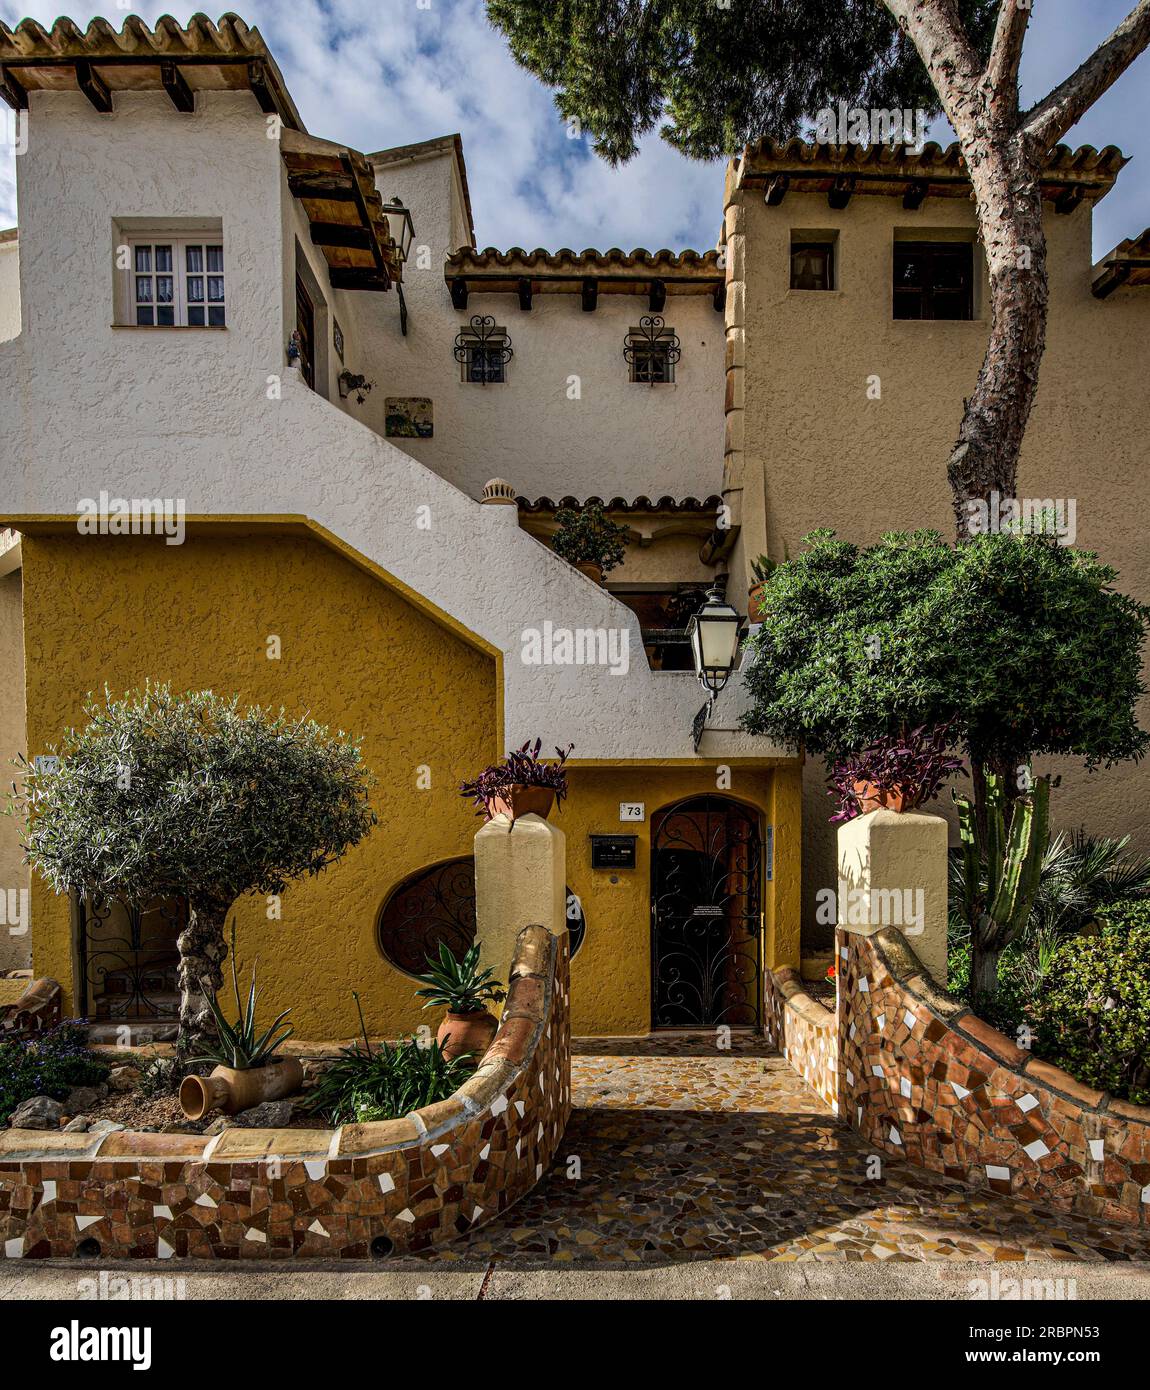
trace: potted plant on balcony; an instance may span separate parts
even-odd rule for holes
[[[904,735],[880,737],[858,753],[850,754],[834,763],[828,778],[828,791],[840,801],[832,822],[846,821],[881,807],[898,812],[916,809],[935,797],[948,777],[965,774],[964,760],[948,752],[949,728],[921,726]]]
[[[555,553],[570,563],[595,582],[601,585],[606,574],[623,562],[630,531],[626,525],[610,521],[598,503],[589,503],[579,509],[561,508],[555,513],[558,529],[551,542]]]
[[[290,1010],[282,1011],[264,1032],[256,1034],[256,976],[254,968],[246,1006],[240,996],[232,925],[231,966],[237,1013],[236,1024],[228,1023],[207,982],[203,982],[205,1000],[215,1024],[217,1038],[205,1047],[205,1054],[193,1061],[218,1063],[207,1078],[190,1074],[181,1081],[178,1095],[181,1108],[189,1119],[198,1120],[214,1109],[233,1114],[298,1091],[303,1083],[302,1065],[297,1058],[277,1058],[277,1052],[294,1030],[283,1022]]]
[[[498,1027],[498,1021],[486,1005],[501,1002],[507,995],[500,983],[492,978],[492,968],[479,969],[480,945],[473,944],[460,960],[456,958],[445,943],[440,943],[438,958],[428,955],[428,970],[418,978],[426,987],[417,991],[417,996],[425,999],[424,1008],[443,1006],[448,1010],[439,1028],[436,1040],[444,1058],[450,1061],[466,1054],[482,1055],[488,1049]]]
[[[490,820],[500,813],[506,815],[513,824],[518,817],[532,813],[546,819],[553,804],[560,804],[568,792],[565,763],[574,745],[555,749],[556,761],[545,762],[540,759],[541,739],[536,739],[533,745],[530,740],[512,752],[500,763],[487,767],[474,780],[461,785],[460,794],[471,799]]]

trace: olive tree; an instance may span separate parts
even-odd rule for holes
[[[58,768],[50,772],[24,765],[21,786],[11,794],[12,809],[23,818],[25,855],[55,891],[109,896],[138,907],[158,898],[182,898],[187,904],[187,922],[178,939],[180,992],[179,1048],[184,1053],[212,1026],[203,991],[219,991],[225,954],[224,918],[235,900],[245,893],[280,894],[291,880],[320,873],[368,834],[376,819],[368,800],[370,782],[357,741],[308,719],[258,707],[240,708],[238,698],[225,699],[208,690],[176,694],[167,684],[149,684],[142,690],[85,702],[85,727],[69,729],[57,748]]]
[[[968,502],[991,495],[1015,496],[1018,456],[1036,392],[1046,333],[1048,285],[1040,174],[1050,152],[1150,44],[1150,0],[1140,0],[1110,36],[1073,72],[1027,109],[1019,101],[1019,69],[1029,22],[1057,24],[1030,0],[487,0],[488,15],[506,35],[514,59],[556,90],[558,110],[592,135],[595,151],[614,164],[635,155],[638,137],[657,127],[671,145],[694,159],[730,155],[762,135],[781,140],[800,134],[818,112],[839,102],[871,109],[916,108],[947,117],[957,136],[973,188],[978,225],[989,272],[990,336],[981,369],[965,405],[948,468],[959,534],[968,527]]]

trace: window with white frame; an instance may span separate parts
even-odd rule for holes
[[[221,328],[226,326],[226,287],[222,237],[217,233],[213,236],[181,237],[163,236],[133,237],[128,241],[130,263],[125,307],[127,323],[142,327],[198,327]]]

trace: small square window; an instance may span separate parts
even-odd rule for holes
[[[645,316],[638,326],[631,327],[624,341],[624,356],[629,366],[629,378],[632,383],[653,385],[660,384],[673,384],[675,379],[675,367],[681,356],[680,339],[660,316]]]
[[[656,344],[635,348],[631,366],[630,381],[647,384],[669,384],[674,382],[674,368],[667,345]]]
[[[795,290],[826,291],[834,289],[834,242],[793,241],[791,247],[790,274],[790,287]]]
[[[893,317],[900,320],[971,320],[973,316],[973,248],[969,242],[920,243],[895,241],[893,256]]]
[[[506,382],[506,365],[513,354],[510,339],[505,327],[497,326],[490,317],[477,316],[470,325],[462,328],[457,336],[454,350],[456,359],[461,365],[461,381],[470,384],[502,384]]]
[[[131,269],[125,277],[128,283],[125,294],[130,295],[131,316],[128,321],[140,326],[169,327],[226,327],[226,282],[222,242],[186,239],[158,241],[131,241]]]

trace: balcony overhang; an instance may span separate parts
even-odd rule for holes
[[[444,275],[455,309],[465,311],[470,293],[516,295],[521,310],[530,312],[536,296],[555,294],[579,295],[583,310],[594,311],[601,295],[632,295],[646,298],[651,313],[662,313],[668,297],[684,295],[709,296],[716,311],[723,311],[725,296],[725,273],[716,250],[703,253],[690,250],[677,254],[665,249],[652,253],[640,248],[628,253],[616,248],[603,252],[588,250],[578,253],[566,248],[553,253],[514,247],[504,253],[490,247],[482,251],[467,247],[455,252],[446,260]]]
[[[341,289],[385,291],[401,279],[402,264],[369,160],[360,152],[297,132],[284,132],[280,144],[290,192],[298,199],[309,223],[312,242],[322,249],[332,287]]]
[[[235,15],[225,15],[216,25],[202,15],[194,15],[185,28],[166,15],[151,29],[135,15],[127,17],[120,33],[104,18],[95,18],[84,31],[69,19],[60,17],[48,31],[33,19],[23,19],[13,30],[0,22],[0,97],[16,110],[26,110],[30,91],[82,92],[99,113],[113,113],[118,92],[165,91],[178,111],[192,113],[197,91],[251,91],[264,113],[276,114],[286,129],[303,130],[303,125],[278,68],[257,28],[250,28]]]
[[[1096,298],[1106,298],[1121,286],[1136,287],[1150,286],[1150,228],[1146,228],[1140,236],[1126,239],[1111,251],[1097,266],[1092,285],[1092,292]]]
[[[767,138],[747,147],[738,164],[739,187],[761,189],[767,206],[779,206],[790,193],[821,194],[832,209],[846,209],[854,197],[878,195],[901,198],[906,211],[918,211],[928,197],[969,199],[972,190],[960,146],[955,142],[945,149],[933,141],[925,144],[920,152],[906,146],[817,144],[796,140],[781,144]],[[1040,178],[1042,196],[1059,213],[1068,214],[1083,202],[1097,202],[1109,191],[1128,159],[1113,145],[1100,150],[1088,145],[1075,150],[1061,144],[1050,154]]]

